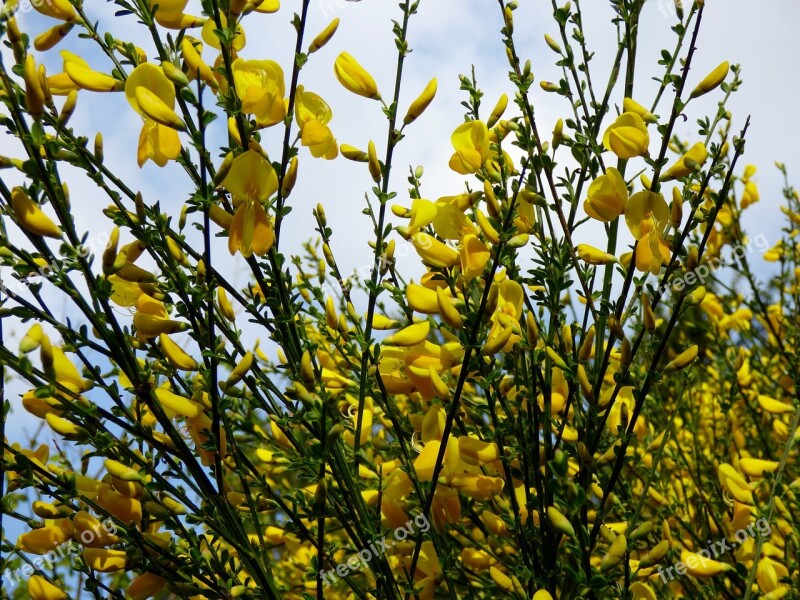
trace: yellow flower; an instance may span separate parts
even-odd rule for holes
[[[779,581],[789,575],[788,569],[782,564],[773,560],[765,556],[759,560],[756,572],[756,578],[759,586],[763,593],[768,593],[787,585]]]
[[[137,157],[140,168],[150,158],[161,168],[180,155],[181,145],[176,128],[182,128],[183,123],[173,111],[176,96],[174,86],[159,67],[146,62],[132,71],[125,84],[125,92],[126,98],[135,111],[141,115],[144,121],[139,140]],[[171,126],[166,124],[172,122]]]
[[[652,217],[659,234],[663,236],[670,221],[671,216],[669,207],[661,194],[648,191],[642,191],[631,196],[627,204],[625,214],[626,223],[633,236],[639,241],[647,232],[643,231],[640,224]]]
[[[685,550],[681,552],[681,560],[686,566],[687,572],[694,577],[700,578],[709,577],[713,577],[722,572],[734,569],[730,564],[713,560],[698,553],[689,552]]]
[[[211,439],[209,433],[212,429],[213,421],[204,412],[200,412],[197,416],[187,419],[186,425],[190,435],[194,443],[202,464],[207,467],[214,464],[216,451],[206,449]],[[223,456],[226,454],[227,444],[226,434],[224,430],[220,430],[220,440],[218,443]]]
[[[214,33],[217,29],[216,22],[212,19],[208,19],[204,24],[201,35],[202,39],[211,47],[217,49],[221,49],[220,40],[218,36]],[[241,24],[237,23],[234,36],[232,42],[232,49],[237,52],[244,48],[246,41],[245,34]],[[219,14],[223,28],[228,27],[226,14]]]
[[[164,578],[154,573],[149,572],[145,572],[132,581],[128,587],[127,594],[134,600],[145,600],[157,595],[166,584]]]
[[[644,221],[639,225],[642,232],[642,236],[636,249],[636,258],[635,265],[638,270],[644,272],[648,271],[654,275],[658,275],[663,264],[668,263],[671,257],[671,252],[669,248],[658,234],[658,230],[651,218]]]
[[[254,10],[257,12],[265,14],[270,14],[274,13],[278,11],[280,7],[280,0],[263,0],[257,4]]]
[[[619,217],[625,210],[628,199],[628,191],[624,178],[616,168],[609,167],[604,174],[596,178],[589,187],[587,198],[584,204],[584,209],[589,216],[603,222],[609,222]]]
[[[680,179],[685,177],[696,171],[698,167],[706,161],[708,153],[704,143],[698,142],[689,149],[680,159],[661,175],[660,181],[668,181],[674,179]]]
[[[310,121],[302,128],[301,141],[302,145],[309,147],[312,155],[316,158],[324,158],[330,160],[338,157],[338,147],[335,139],[327,126],[317,121]]]
[[[278,63],[270,60],[245,60],[240,58],[234,61],[232,66],[235,90],[242,102],[242,111],[247,114],[253,114],[259,127],[268,127],[283,121],[286,115],[286,105],[284,101],[285,83],[283,71]]]
[[[461,174],[471,174],[479,170],[490,156],[490,147],[489,132],[485,123],[481,121],[471,121],[458,126],[451,137],[451,142],[456,151],[451,158],[449,165],[453,170]]]
[[[229,252],[234,255],[238,249],[244,257],[249,257],[253,253],[260,255],[267,254],[274,241],[274,234],[270,220],[264,209],[262,202],[266,200],[279,189],[277,176],[271,164],[255,150],[248,150],[234,159],[230,169],[222,184],[232,194],[234,203],[237,207],[229,231]]]
[[[192,27],[196,27],[203,24],[204,20],[203,18],[186,14],[183,12],[188,4],[188,0],[149,0],[151,10],[156,4],[158,7],[154,14],[156,22],[163,27],[171,29],[181,30]]]
[[[504,480],[498,477],[494,477],[478,474],[467,473],[458,475],[454,477],[451,483],[452,488],[470,498],[475,500],[484,501],[489,500],[493,497],[501,494],[504,487]]]
[[[93,569],[102,573],[106,573],[118,571],[124,569],[126,565],[126,552],[122,550],[96,549],[86,548],[83,553],[83,557],[86,563]]]
[[[73,56],[79,60],[65,60],[64,65],[65,71],[67,75],[78,88],[90,91],[101,92],[105,92],[120,91],[125,86],[123,82],[109,75],[97,71],[88,66],[85,61],[74,55]]]
[[[415,573],[413,574],[415,587],[420,590],[418,596],[420,600],[432,600],[442,574],[442,570],[432,542],[428,541],[424,541],[421,546],[421,549],[418,560]],[[411,565],[411,559],[409,556],[406,561],[406,569],[409,569]]]
[[[32,575],[28,581],[28,591],[30,600],[66,600],[67,596],[65,592],[51,583],[46,579],[38,575]]]
[[[626,222],[630,231],[639,242],[636,251],[636,268],[641,271],[650,271],[654,276],[658,274],[663,263],[669,261],[671,257],[671,252],[668,246],[663,242],[663,237],[670,222],[670,210],[662,195],[648,191],[643,191],[633,195],[629,200],[625,214]]]
[[[177,131],[171,128],[160,125],[151,120],[147,120],[143,126],[138,143],[137,162],[140,167],[149,159],[156,163],[160,167],[164,167],[167,163],[180,155],[181,145]]]
[[[57,239],[61,239],[61,230],[39,207],[21,187],[15,187],[12,191],[12,198],[11,207],[21,226],[32,234],[40,236],[45,236]]]
[[[603,146],[623,160],[647,154],[650,140],[646,125],[642,117],[633,112],[623,112],[606,131],[603,138]]]
[[[169,334],[184,330],[188,328],[188,323],[170,320],[163,303],[142,292],[136,301],[137,311],[134,315],[133,319],[133,323],[139,336],[143,339],[147,339],[158,336],[163,333]]]
[[[304,90],[302,86],[299,86],[295,108],[296,119],[301,131],[301,145],[308,147],[315,158],[322,157],[326,159],[332,159],[338,157],[338,144],[327,124],[332,119],[332,112],[328,104],[319,95]]]
[[[481,275],[490,257],[490,252],[486,245],[481,242],[479,238],[473,234],[468,234],[463,238],[460,253],[462,273],[468,281]]]
[[[142,516],[142,507],[141,503],[138,499],[126,496],[114,490],[111,485],[105,483],[101,483],[97,492],[97,504],[111,515],[125,524],[141,524]]]
[[[460,256],[458,252],[427,233],[419,232],[410,237],[415,248],[425,263],[437,268],[446,268],[452,266]]]
[[[344,87],[355,94],[372,99],[380,99],[380,94],[378,91],[376,82],[373,78],[356,60],[356,59],[346,52],[342,52],[337,58],[334,65],[334,71],[337,78]]]
[[[49,0],[41,2],[32,2],[31,5],[35,10],[43,15],[60,20],[68,22],[76,19],[77,15],[71,3],[67,0]]]
[[[760,194],[756,184],[752,181],[746,181],[743,193],[742,192],[741,204],[742,210],[755,203],[760,200]]]
[[[26,533],[21,534],[17,539],[17,547],[24,551],[32,554],[43,555],[64,543],[70,537],[71,531],[68,520],[61,520],[59,525],[52,525],[32,530]]]

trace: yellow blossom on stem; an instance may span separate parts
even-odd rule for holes
[[[36,11],[43,15],[63,21],[69,22],[75,20],[79,20],[74,8],[72,4],[67,0],[48,0],[40,2],[32,2],[31,5]]]
[[[649,271],[656,276],[660,270],[662,263],[669,260],[671,256],[671,252],[668,246],[663,242],[663,237],[671,221],[671,213],[669,207],[661,194],[648,191],[642,191],[632,196],[628,202],[625,214],[626,224],[633,235],[639,242],[636,249],[636,269],[643,271]]]
[[[208,19],[203,26],[201,34],[203,41],[211,47],[218,50],[221,48],[220,39],[215,32],[217,28],[216,22],[212,19]],[[231,46],[232,50],[237,52],[243,49],[246,43],[245,33],[240,23],[237,22]],[[223,29],[228,27],[228,20],[224,13],[219,15]]]
[[[32,575],[28,581],[28,592],[30,600],[66,600],[67,596],[64,591],[51,583],[43,577],[38,575]]]
[[[646,125],[642,117],[633,112],[624,112],[607,129],[603,138],[603,146],[622,159],[628,159],[647,154],[650,140]]]
[[[309,147],[313,157],[331,159],[338,157],[338,147],[336,140],[327,124],[332,119],[332,112],[328,104],[318,95],[304,90],[303,86],[299,86],[296,97],[295,112],[296,119],[301,132],[301,145]]]
[[[450,167],[455,171],[461,174],[470,174],[478,171],[489,157],[490,146],[488,129],[485,123],[481,121],[470,121],[457,127],[451,137],[451,141],[455,151],[450,160]]]
[[[163,333],[167,334],[185,330],[188,326],[187,323],[176,321],[169,319],[163,303],[151,297],[144,293],[139,296],[136,304],[137,310],[133,318],[133,323],[139,336],[144,339],[155,337]]]
[[[603,222],[608,222],[612,221],[624,213],[628,198],[627,186],[623,177],[617,169],[609,167],[604,174],[596,178],[589,187],[584,209],[589,216]]]
[[[239,58],[233,62],[232,67],[235,90],[242,102],[242,111],[255,117],[257,124],[261,127],[268,127],[282,122],[286,115],[286,105],[284,101],[285,85],[283,70],[276,62],[269,60],[246,60]]]
[[[229,172],[221,184],[232,194],[236,211],[230,226],[228,247],[231,255],[239,251],[246,258],[252,254],[263,255],[269,251],[274,241],[274,234],[271,222],[262,203],[270,198],[278,189],[278,179],[272,165],[260,154],[254,150],[248,150],[234,159]]]

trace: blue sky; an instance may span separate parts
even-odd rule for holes
[[[795,149],[800,127],[794,108],[800,89],[794,74],[800,43],[793,30],[800,17],[800,6],[795,0],[772,0],[758,4],[744,0],[708,0],[690,84],[696,82],[723,60],[743,65],[744,85],[729,104],[737,130],[752,115],[745,162],[757,164],[762,201],[750,210],[745,220],[752,235],[763,233],[771,242],[778,238],[781,181],[772,162],[782,159],[793,173],[800,172],[800,159]],[[413,17],[408,31],[413,52],[407,60],[400,105],[402,113],[432,77],[438,77],[439,94],[423,116],[409,127],[395,157],[392,184],[399,204],[408,204],[407,167],[424,165],[423,195],[431,199],[462,192],[465,179],[448,169],[451,131],[463,120],[458,75],[475,67],[478,83],[485,93],[483,105],[486,115],[502,93],[514,94],[506,79],[507,65],[499,33],[503,20],[494,0],[422,0],[418,16]],[[391,96],[396,58],[390,20],[401,16],[395,2],[376,0],[351,3],[340,0],[311,0],[309,39],[335,17],[342,19],[339,30],[327,47],[314,55],[302,73],[300,82],[329,101],[335,115],[330,125],[339,142],[365,148],[371,138],[381,150],[385,147],[386,122],[378,103],[353,96],[337,83],[331,65],[340,51],[349,51],[374,75],[385,97]],[[340,159],[330,162],[312,159],[305,149],[301,153],[299,181],[289,201],[294,210],[284,224],[284,253],[294,253],[313,233],[312,207],[322,201],[334,232],[333,248],[343,272],[354,272],[370,264],[368,242],[372,235],[369,219],[362,214],[365,192],[373,186],[365,165]],[[82,92],[71,123],[77,132],[92,139],[98,130],[104,134],[107,162],[150,203],[157,201],[175,216],[189,191],[188,178],[176,164],[160,169],[150,162],[141,170],[136,164],[136,142],[142,122],[119,93],[113,98]],[[646,105],[651,104],[660,49],[674,45],[672,0],[649,0],[643,13],[635,99]],[[522,59],[531,59],[536,80],[558,80],[560,72],[542,36],[557,34],[549,1],[522,1],[516,15],[516,36]],[[277,60],[289,74],[293,42],[290,14],[299,8],[299,0],[286,0],[277,15],[255,15],[245,22],[248,40],[241,57]],[[597,81],[606,81],[616,42],[609,5],[603,0],[583,0],[584,20]],[[95,236],[110,229],[99,211],[109,203],[91,182],[65,169],[79,226]],[[87,2],[89,13],[100,22],[100,30],[139,44],[153,57],[153,47],[131,17],[115,17],[113,3]],[[565,100],[534,87],[533,99],[541,131],[550,131],[558,118],[570,114]],[[696,138],[695,118],[715,109],[716,98],[709,96],[692,104],[690,118],[677,129],[688,141]],[[110,71],[110,63],[73,33],[62,47],[80,53],[98,70]],[[244,284],[245,274],[240,258],[231,259],[224,243],[219,244],[218,264]],[[21,27],[35,36],[54,22],[30,11],[19,16]],[[36,420],[19,410],[11,418],[10,436],[17,440]],[[275,152],[283,133],[276,128],[265,131],[265,146]],[[50,74],[62,71],[59,56],[51,52],[43,58]],[[8,136],[0,136],[0,153],[17,156],[19,152]],[[588,227],[578,241],[596,241],[601,229]],[[407,252],[400,268],[418,269],[413,252]],[[190,1],[188,12],[199,12],[198,2]],[[621,90],[612,98],[619,105],[622,99]],[[214,125],[221,135],[222,119]],[[11,327],[16,336],[25,330]],[[2,172],[13,183],[13,174]]]

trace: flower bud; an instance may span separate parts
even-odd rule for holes
[[[506,6],[503,11],[504,17],[505,26],[507,35],[511,35],[514,29],[513,16],[512,10],[510,6]]]
[[[664,372],[673,372],[688,367],[696,358],[699,350],[697,345],[694,345],[681,353],[674,359],[664,367]]]
[[[331,22],[324,30],[317,35],[311,43],[308,50],[309,54],[316,52],[328,43],[337,30],[340,21],[339,18],[334,18]]]
[[[563,140],[563,128],[564,124],[563,119],[559,118],[555,126],[553,131],[552,144],[553,150],[557,149]]]
[[[347,89],[353,93],[371,99],[381,99],[374,79],[352,56],[343,51],[337,58],[334,65],[335,74],[340,83]]]
[[[647,294],[642,294],[643,320],[644,325],[646,330],[651,333],[655,330],[656,326],[656,320],[655,315],[652,309],[649,298]]]
[[[34,48],[40,52],[44,52],[53,48],[68,35],[74,26],[72,23],[62,23],[47,30],[34,39]]]
[[[623,112],[632,112],[638,115],[647,123],[656,123],[657,121],[656,117],[640,104],[630,98],[624,98],[623,103]]]
[[[104,160],[104,147],[103,136],[101,132],[98,132],[95,137],[94,144],[94,156],[96,160],[99,164],[102,164]]]
[[[611,264],[617,262],[617,258],[613,255],[605,252],[595,247],[585,244],[579,244],[576,249],[578,257],[585,262],[592,265],[602,265]]]
[[[437,91],[437,81],[434,77],[427,85],[423,91],[412,103],[408,110],[403,122],[407,125],[414,121],[421,115],[431,102],[435,96]]]
[[[381,166],[377,154],[374,142],[370,140],[368,147],[368,156],[369,170],[374,182],[379,183],[381,179],[382,173]]]
[[[589,381],[585,368],[582,364],[579,364],[577,369],[578,373],[578,378],[582,395],[588,400],[592,400],[594,397],[593,389],[591,384]]]
[[[25,85],[25,102],[28,113],[35,118],[39,118],[44,114],[45,96],[41,83],[34,58],[32,54],[27,54],[23,67],[23,73]]]
[[[171,62],[169,61],[164,61],[160,64],[165,75],[176,87],[180,88],[188,86],[190,82],[185,73]]]
[[[340,145],[340,150],[343,156],[349,160],[357,162],[369,162],[369,157],[368,153],[362,151],[352,146],[345,144]]]
[[[544,38],[546,43],[550,48],[552,50],[557,54],[561,54],[562,50],[559,44],[549,35],[545,33]]]
[[[724,81],[728,73],[730,65],[726,60],[718,66],[701,81],[690,94],[690,98],[694,98],[699,97],[714,90],[716,88]]]
[[[570,537],[575,537],[575,531],[573,526],[563,513],[553,506],[548,507],[546,512],[548,520],[555,529]]]
[[[592,325],[584,336],[579,351],[579,360],[585,361],[591,358],[594,349],[595,331],[594,325]]]
[[[283,179],[281,190],[282,190],[282,195],[284,199],[290,195],[296,182],[297,177],[298,161],[297,155],[291,158],[291,159],[285,175]]]
[[[505,94],[503,94],[498,101],[493,109],[487,122],[487,127],[491,129],[499,120],[502,116],[506,109],[508,104],[508,96]]]
[[[327,220],[325,211],[324,206],[319,202],[316,207],[316,217],[320,224],[323,229],[327,226]]]
[[[70,90],[58,116],[58,124],[60,128],[67,124],[73,113],[77,102],[78,95],[77,90]]]

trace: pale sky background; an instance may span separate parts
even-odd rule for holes
[[[729,105],[737,132],[749,114],[753,116],[744,163],[756,163],[762,201],[748,210],[746,221],[751,237],[761,233],[773,244],[781,226],[779,207],[782,182],[772,162],[782,160],[793,174],[800,174],[800,155],[795,151],[800,129],[795,107],[800,91],[796,70],[800,51],[800,3],[796,0],[709,0],[688,85],[692,86],[723,60],[742,64],[744,84]],[[501,13],[495,0],[423,0],[408,29],[412,53],[407,59],[400,109],[401,116],[432,76],[438,78],[439,95],[421,118],[409,127],[395,155],[391,189],[399,194],[393,202],[408,205],[408,166],[424,165],[423,195],[431,200],[463,191],[464,179],[446,166],[452,151],[450,134],[463,120],[465,94],[459,90],[458,75],[475,67],[479,86],[485,91],[481,116],[486,117],[501,93],[515,93],[507,80],[508,67],[500,37]],[[386,121],[378,103],[354,96],[340,86],[333,73],[333,61],[340,51],[350,51],[374,76],[384,97],[391,97],[396,56],[390,21],[401,17],[395,1],[373,0],[351,3],[340,0],[313,0],[309,12],[308,41],[334,17],[342,19],[338,32],[325,48],[313,56],[301,75],[301,83],[327,100],[335,114],[330,126],[339,142],[365,148],[372,138],[381,153],[385,150]],[[366,166],[339,158],[334,161],[315,160],[302,148],[298,183],[289,201],[294,210],[284,223],[283,252],[290,255],[314,234],[311,211],[318,201],[324,203],[333,233],[333,250],[345,274],[371,264],[371,250],[365,242],[373,236],[369,218],[361,214],[365,194],[373,185]],[[177,164],[160,169],[150,162],[141,170],[136,164],[136,144],[142,123],[121,95],[81,93],[71,125],[91,140],[99,129],[104,133],[106,161],[123,179],[141,192],[148,203],[158,202],[176,217],[188,191],[188,178]],[[544,33],[559,37],[548,0],[522,0],[515,14],[515,35],[522,60],[531,59],[537,84],[531,89],[540,131],[550,132],[558,117],[572,116],[566,99],[540,91],[538,81],[560,79],[555,56],[544,43]],[[656,88],[650,77],[663,71],[657,63],[661,48],[674,48],[672,0],[648,0],[642,19],[635,99],[649,107]],[[252,16],[244,22],[249,39],[240,57],[277,60],[285,69],[288,85],[294,41],[289,19],[301,2],[286,0],[278,14]],[[595,54],[593,65],[597,86],[605,85],[617,43],[606,0],[583,0],[587,45]],[[73,173],[68,180],[78,225],[95,237],[111,229],[101,210],[110,203],[91,182]],[[115,5],[97,0],[85,3],[90,15],[100,21],[100,30],[141,45],[151,57],[156,53],[132,17],[114,17]],[[39,423],[19,406],[18,385],[7,389],[15,411],[6,430],[11,440],[20,440]],[[718,96],[712,94],[691,105],[688,119],[676,131],[689,141],[696,140],[696,118],[714,111]],[[97,70],[110,71],[110,62],[73,33],[59,48],[81,53]],[[223,239],[215,265],[245,283],[241,258],[231,259]],[[19,16],[21,28],[34,36],[55,22],[30,11]],[[413,275],[420,266],[414,253],[399,249],[406,243],[398,239],[401,270]],[[265,146],[275,152],[283,131],[277,127],[264,132]],[[62,71],[59,55],[53,51],[42,57],[50,75]],[[19,155],[8,135],[0,136],[0,153]],[[26,329],[9,323],[12,335],[20,335]],[[16,181],[8,170],[1,173],[10,185]],[[191,0],[188,11],[198,14],[198,4]],[[612,100],[621,106],[622,95],[619,91]],[[11,56],[3,47],[3,58],[8,65]],[[221,132],[225,122],[219,120],[214,126]],[[205,59],[214,60],[208,48]]]

